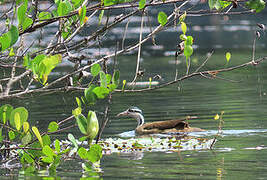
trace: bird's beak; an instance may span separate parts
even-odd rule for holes
[[[128,110],[124,111],[116,115],[116,117],[125,116],[129,115],[128,114],[128,111],[126,111]]]

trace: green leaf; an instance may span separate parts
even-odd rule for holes
[[[78,107],[81,107],[82,104],[80,99],[77,97],[76,96],[76,100]]]
[[[40,12],[38,15],[39,20],[46,20],[52,18],[52,16],[50,12]]]
[[[100,65],[98,64],[93,64],[95,65],[91,66],[91,72],[92,76],[95,76],[93,77],[97,76],[101,69]]]
[[[112,83],[116,85],[117,87],[119,85],[120,73],[117,69],[113,74],[112,81]]]
[[[20,5],[17,12],[18,23],[21,25],[22,25],[24,20],[27,16],[26,11],[27,13],[27,5],[28,4],[24,3]]]
[[[46,145],[51,145],[51,141],[50,136],[46,134],[46,136],[45,134],[42,138],[44,147]]]
[[[168,21],[167,16],[164,12],[163,13],[162,11],[158,13],[158,22],[162,25],[160,26],[165,26],[165,25],[167,22]]]
[[[225,56],[227,61],[228,62],[229,62],[231,57],[231,53],[229,52],[227,52]]]
[[[104,99],[109,93],[109,89],[104,87],[96,87],[95,89],[94,87],[93,93],[96,94],[97,98],[100,99]]]
[[[104,0],[104,6],[110,6],[116,4],[116,0]]]
[[[38,74],[39,78],[42,79],[44,85],[46,83],[47,79],[47,77],[50,73],[58,64],[62,62],[62,55],[60,54],[56,54],[58,55],[48,56],[41,60],[41,62],[39,64],[38,68],[36,69]]]
[[[76,109],[72,110],[72,114],[75,116],[79,116],[77,115],[81,114],[82,110],[81,107],[77,107]]]
[[[18,113],[20,117],[20,123],[21,125],[28,120],[28,113],[27,109],[26,109],[23,107],[19,107],[13,110],[12,111],[10,115],[10,124],[12,127],[16,127],[15,118],[15,114]]]
[[[182,22],[181,23],[181,27],[183,34],[186,34],[187,28],[187,27],[186,23]]]
[[[260,12],[265,8],[265,4],[266,4],[264,0],[249,0],[251,1],[247,1],[246,4],[247,7],[256,11],[256,13]]]
[[[9,56],[11,57],[15,56],[14,49],[12,48],[10,48]]]
[[[55,155],[54,150],[47,145],[45,145],[42,149],[43,154],[45,154],[47,156],[56,156],[56,153]]]
[[[184,50],[184,54],[186,57],[187,60],[192,54],[193,52],[193,49],[191,45],[186,45],[188,46],[185,46]]]
[[[24,133],[27,133],[29,130],[29,123],[27,122],[23,122],[23,129]]]
[[[143,9],[144,8],[146,4],[146,0],[139,0],[139,10]]]
[[[22,23],[22,29],[24,30],[31,26],[33,24],[33,20],[31,18],[27,17],[26,17]]]
[[[192,46],[193,44],[193,37],[191,36],[187,36],[185,43],[185,46],[189,45]]]
[[[81,114],[77,116],[75,116],[76,120],[76,121],[81,132],[81,133],[86,135],[87,133],[87,121],[86,117],[82,114]]]
[[[106,74],[106,80],[107,84],[110,84],[112,77],[110,74]]]
[[[25,160],[26,162],[30,164],[34,162],[34,159],[27,153],[23,153],[23,155],[21,159],[21,160]]]
[[[60,142],[57,138],[54,143],[55,145],[55,150],[58,152],[56,153],[60,153],[61,149],[60,144]]]
[[[74,136],[70,133],[68,134],[68,138],[72,143],[75,147],[76,148],[78,149],[78,144]]]
[[[218,0],[208,0],[208,3],[211,10],[214,8],[217,1]]]
[[[43,147],[43,141],[38,129],[35,125],[34,127],[33,125],[32,130],[39,141],[42,147]]]
[[[3,51],[15,44],[17,42],[19,35],[19,34],[18,30],[16,26],[12,25],[10,29],[7,33],[5,33],[1,36],[0,37],[0,46],[1,44],[0,50]]]
[[[101,10],[101,11],[99,15],[99,23],[98,24],[100,25],[104,15],[104,10]]]
[[[81,158],[82,159],[87,159],[87,150],[83,147],[81,147],[80,149],[79,147],[78,154]]]
[[[100,83],[101,87],[105,87],[106,88],[107,87],[107,83],[106,74],[102,71],[100,71]]]
[[[95,104],[97,100],[97,95],[92,91],[97,87],[94,85],[89,86],[86,90],[85,88],[84,94],[85,100],[86,98],[86,103],[89,105],[93,105]]]
[[[59,126],[57,122],[53,121],[49,123],[48,128],[48,132],[54,132],[58,130]]]
[[[59,5],[57,9],[58,16],[62,16],[69,15],[67,14],[71,11],[71,7],[68,1],[60,1]]]
[[[87,133],[86,133],[90,140],[91,141],[95,138],[98,133],[99,129],[99,125],[97,117],[95,112],[94,111],[90,111],[88,112],[87,123]]]
[[[54,159],[53,156],[45,156],[44,158],[43,156],[41,160],[46,163],[50,163],[49,164],[53,163]]]
[[[13,107],[11,105],[7,104],[4,105],[0,107],[0,119],[3,123],[4,125],[6,122],[6,121],[10,120],[11,113],[13,109]]]
[[[23,145],[25,145],[31,142],[32,138],[31,134],[32,133],[28,132],[22,137],[21,141]]]
[[[20,130],[22,125],[21,122],[20,117],[20,113],[19,112],[15,112],[14,116],[14,120],[16,128],[18,131]]]
[[[102,158],[102,148],[101,146],[97,144],[93,144],[90,148],[88,152],[87,153],[87,157],[90,162],[94,163],[98,161]]]
[[[8,133],[10,141],[11,140],[12,140],[16,138],[16,136],[14,132],[15,131],[9,131]]]

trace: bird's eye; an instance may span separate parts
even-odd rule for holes
[[[128,109],[129,112],[135,112],[131,109]]]

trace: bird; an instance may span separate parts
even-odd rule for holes
[[[195,132],[206,131],[200,128],[190,127],[189,123],[185,120],[197,118],[195,117],[197,116],[188,116],[182,119],[169,120],[163,121],[158,121],[149,123],[145,123],[144,121],[144,117],[142,111],[142,110],[137,107],[131,106],[126,110],[116,115],[116,117],[126,116],[131,117],[137,120],[137,126],[135,130],[135,133],[139,135],[156,134],[180,134],[190,132]]]

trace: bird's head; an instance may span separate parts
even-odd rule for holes
[[[142,112],[142,110],[137,107],[132,106],[130,107],[126,110],[118,114],[117,113],[117,117],[124,116],[126,116],[134,118],[138,121],[138,126],[143,125],[144,123],[144,118]]]

